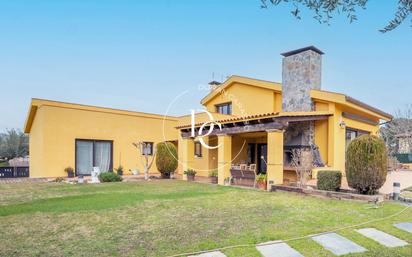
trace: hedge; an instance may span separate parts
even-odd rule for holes
[[[339,191],[341,184],[342,177],[342,173],[340,171],[330,170],[322,170],[318,172],[317,177],[317,189],[321,190],[330,191]]]

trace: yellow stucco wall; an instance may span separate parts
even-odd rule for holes
[[[157,115],[64,103],[52,102],[45,100],[33,100],[29,116],[26,123],[25,132],[30,134],[30,173],[32,177],[50,177],[65,176],[63,169],[68,166],[75,167],[75,139],[113,140],[113,167],[116,168],[121,163],[127,173],[132,169],[144,170],[140,163],[138,150],[133,147],[131,143],[141,140],[157,143],[166,140],[178,140],[179,172],[183,172],[186,168],[192,168],[198,171],[198,176],[208,176],[211,170],[216,169],[219,161],[224,162],[232,160],[237,163],[247,160],[247,143],[266,143],[276,146],[276,150],[268,149],[269,153],[275,151],[276,155],[275,163],[278,163],[280,158],[278,146],[281,134],[274,134],[268,137],[266,133],[250,136],[241,135],[214,137],[215,144],[219,141],[225,144],[222,150],[202,149],[202,157],[194,157],[193,139],[184,139],[179,135],[180,131],[176,127],[190,124],[190,115],[178,117],[168,117],[164,123],[162,115]],[[375,113],[370,109],[347,102],[345,95],[312,89],[311,95],[315,103],[315,110],[321,113],[329,112],[333,114],[328,119],[315,122],[315,142],[319,147],[321,157],[329,167],[345,172],[345,129],[340,126],[341,121],[345,123],[347,128],[359,129],[375,134],[379,131],[379,126],[343,117],[342,112],[353,114],[376,122],[387,117]],[[280,112],[282,108],[281,86],[277,83],[257,80],[241,77],[232,77],[222,85],[223,91],[212,92],[202,100],[206,109],[212,113],[216,120],[229,118],[235,116],[244,116],[275,112]],[[217,114],[215,105],[232,101],[233,116]],[[196,117],[196,123],[208,120],[208,116],[204,113],[198,113]],[[150,172],[158,172],[154,164]],[[165,138],[163,134],[163,124],[165,124]],[[227,177],[226,168],[222,174]],[[223,175],[218,180],[223,183]],[[242,151],[243,142],[246,142]]]
[[[100,111],[82,110],[69,108],[44,105],[39,107],[32,125],[30,135],[30,171],[31,177],[52,177],[65,176],[64,168],[68,166],[75,168],[75,139],[113,140],[113,167],[115,168],[120,164],[124,167],[125,173],[129,173],[129,169],[139,169],[141,173],[144,171],[139,159],[139,152],[132,144],[133,142],[142,141],[154,142],[155,144],[166,140],[177,140],[177,131],[174,127],[177,123],[177,119],[168,119],[164,121],[164,134],[163,131],[163,117],[141,117],[134,115],[119,114]],[[154,173],[158,171],[154,162],[150,172]]]
[[[194,149],[193,152],[193,163],[191,167],[192,169],[196,170],[197,174],[195,175],[199,176],[203,176],[205,177],[209,176],[209,174],[212,168],[210,167],[210,163],[209,159],[211,158],[210,153],[210,149],[208,149],[202,146],[202,156],[194,156]],[[205,137],[203,141],[207,144],[209,144],[209,138]],[[196,139],[195,142],[197,141]]]
[[[274,91],[269,89],[252,86],[246,84],[238,83],[233,83],[232,85],[221,92],[214,98],[209,101],[206,105],[207,110],[210,112],[216,112],[216,105],[219,104],[230,102],[232,103],[232,115],[239,116],[246,116],[256,114],[266,113],[271,112],[275,112],[275,108],[279,108],[279,103],[281,107],[281,102],[280,97],[274,97]],[[279,101],[275,104],[276,99]]]
[[[315,121],[315,144],[319,147],[319,151],[322,159],[324,163],[328,163],[328,120],[321,120],[319,121]]]

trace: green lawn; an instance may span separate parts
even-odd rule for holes
[[[119,183],[92,185],[71,185],[54,183],[22,184],[14,184],[0,185],[0,256],[166,256],[175,254],[240,244],[253,244],[266,241],[291,238],[325,231],[378,218],[382,218],[402,210],[405,206],[396,204],[386,203],[383,208],[370,209],[367,204],[354,202],[322,199],[281,192],[271,193],[242,189],[176,181],[153,181],[151,182]],[[351,256],[412,256],[412,245],[389,249],[363,237],[351,228],[338,232],[370,250],[366,253]],[[412,243],[412,235],[394,228],[391,224],[401,221],[412,221],[412,207],[395,218],[366,226],[375,227]],[[304,239],[288,243],[307,257],[334,256],[310,239]],[[222,251],[229,257],[260,256],[253,246]]]

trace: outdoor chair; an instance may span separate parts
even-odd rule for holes
[[[253,186],[255,189],[256,185],[256,175],[257,177],[256,170],[256,166],[257,168],[256,164],[250,164],[249,169],[252,173],[253,171],[254,177],[254,186]]]
[[[243,176],[242,171],[238,168],[232,167],[230,170],[231,177],[230,178],[230,182],[232,181],[239,180],[237,179],[241,180]]]
[[[231,176],[230,180],[235,182],[236,181],[238,180],[241,181],[244,179],[249,180],[253,180],[254,182],[254,186],[255,188],[256,180],[256,165],[253,165],[249,166],[245,164],[241,164],[240,166],[232,166],[230,170]],[[252,170],[251,168],[252,166]]]

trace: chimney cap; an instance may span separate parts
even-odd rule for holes
[[[325,53],[323,52],[314,46],[312,46],[314,45],[310,46],[294,50],[282,53],[280,54],[285,57],[286,57],[300,53],[306,51],[311,50],[321,55],[322,55]]]
[[[219,85],[222,83],[214,80],[208,83],[210,85]]]

